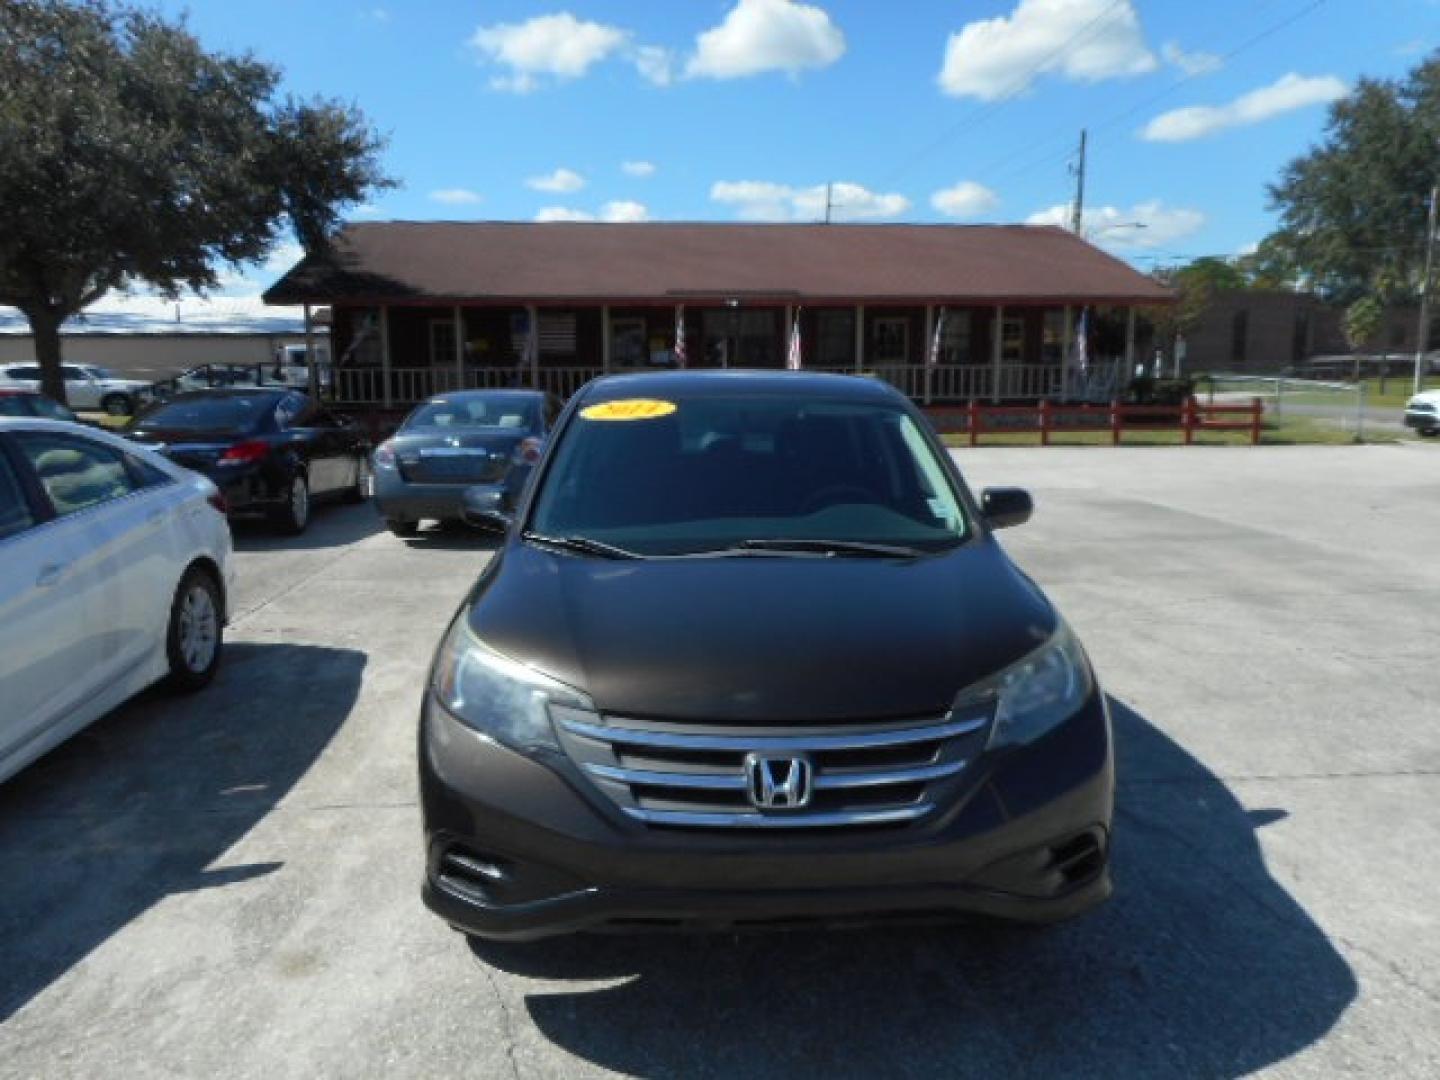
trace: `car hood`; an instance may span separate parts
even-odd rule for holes
[[[1053,631],[1057,616],[1037,587],[1015,568],[993,540],[983,539],[940,556],[911,560],[763,556],[614,561],[555,553],[512,541],[482,581],[468,614],[472,629],[489,647],[587,692],[603,713],[693,720],[834,720],[929,715],[944,711],[960,689],[1006,666],[1038,647]]]
[[[1422,403],[1429,404],[1435,406],[1440,406],[1440,391],[1424,391],[1411,397],[1407,403],[1407,407]]]

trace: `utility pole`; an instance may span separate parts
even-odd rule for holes
[[[1413,393],[1420,393],[1423,386],[1425,357],[1429,339],[1430,325],[1429,303],[1433,285],[1434,261],[1437,225],[1437,205],[1440,201],[1440,183],[1432,188],[1429,205],[1426,244],[1425,270],[1422,280],[1419,319],[1415,358]]]
[[[1081,129],[1077,162],[1074,168],[1076,179],[1076,192],[1073,206],[1072,219],[1072,231],[1078,236],[1083,236],[1083,216],[1086,173],[1087,130]]]
[[[831,220],[833,201],[833,182],[827,182],[826,189],[826,194],[825,213],[824,220],[826,224],[830,224]]]

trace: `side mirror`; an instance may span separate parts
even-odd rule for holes
[[[470,526],[482,529],[504,531],[508,530],[513,522],[513,517],[506,505],[506,501],[503,493],[486,487],[477,487],[468,488],[462,496],[462,518]]]
[[[1027,490],[1013,487],[986,488],[981,495],[981,511],[988,525],[993,529],[1006,528],[1022,524],[1029,520],[1033,511],[1033,500]]]

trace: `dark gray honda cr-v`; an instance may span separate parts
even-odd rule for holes
[[[989,489],[977,503],[915,406],[885,385],[862,378],[781,372],[700,372],[611,377],[591,383],[569,404],[502,545],[445,634],[425,695],[419,745],[430,908],[464,933],[517,940],[589,928],[666,926],[735,928],[970,913],[1046,922],[1081,913],[1106,898],[1114,768],[1106,703],[1080,644],[1037,586],[1010,563],[991,533],[1029,516],[1029,496],[1015,489]]]

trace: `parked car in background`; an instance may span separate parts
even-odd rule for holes
[[[49,419],[75,423],[80,421],[73,411],[36,391],[0,387],[0,417],[23,417]]]
[[[468,489],[486,488],[496,506],[514,506],[543,450],[562,405],[555,396],[532,390],[478,390],[441,394],[421,404],[405,419],[393,436],[374,451],[375,502],[389,529],[398,536],[414,536],[422,519],[457,521],[462,519],[462,498]]]
[[[298,391],[278,388],[215,390],[180,394],[145,411],[128,426],[125,433],[135,441],[153,446],[171,460],[210,478],[224,494],[233,515],[266,515],[283,533],[303,533],[311,518],[312,499],[334,496],[358,503],[370,497],[371,481],[368,440],[360,428],[348,419],[331,413]]]
[[[166,677],[179,689],[196,690],[210,681],[220,660],[228,597],[233,583],[230,534],[220,494],[211,482],[111,434],[50,421],[4,418],[0,420],[0,762],[0,779],[6,778],[144,688]]]
[[[1440,389],[1422,392],[1411,397],[1407,403],[1404,418],[1405,426],[1416,430],[1420,435],[1430,437],[1440,435]]]
[[[840,375],[695,371],[600,378],[582,389],[566,411],[502,545],[442,638],[423,697],[419,758],[426,849],[425,900],[439,916],[469,935],[524,939],[589,928],[788,926],[891,917],[981,914],[1039,923],[1076,916],[1107,898],[1114,779],[1108,703],[1078,639],[1037,585],[1011,563],[993,533],[1030,517],[1030,496],[1015,488],[990,488],[975,499],[919,409],[887,384]]]
[[[113,416],[129,416],[152,397],[152,384],[146,381],[121,378],[104,368],[92,365],[64,364],[62,368],[69,407],[86,411],[99,410]],[[11,364],[0,366],[0,388],[10,387],[40,391],[41,369],[35,364]]]

